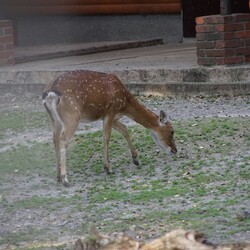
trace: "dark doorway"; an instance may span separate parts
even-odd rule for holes
[[[183,20],[183,36],[186,37],[195,37],[196,32],[195,31],[195,18],[199,16],[202,16],[218,14],[220,13],[220,0],[182,0]],[[249,12],[249,0],[232,0],[232,12],[235,13],[245,13]]]

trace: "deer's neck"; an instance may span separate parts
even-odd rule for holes
[[[125,111],[125,115],[132,119],[136,122],[140,124],[146,128],[150,129],[154,129],[155,127],[159,126],[158,117],[158,116],[148,109],[143,105],[136,100],[135,98],[131,98],[129,102]]]

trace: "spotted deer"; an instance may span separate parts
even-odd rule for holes
[[[157,145],[165,152],[169,146],[173,153],[177,152],[173,137],[174,133],[173,128],[170,122],[166,120],[166,113],[161,110],[159,116],[152,112],[143,105],[129,92],[121,81],[115,75],[91,71],[80,70],[66,73],[56,79],[53,83],[46,86],[42,97],[44,105],[51,119],[53,127],[53,141],[56,153],[57,167],[57,178],[58,182],[62,182],[64,186],[69,186],[66,168],[66,152],[67,146],[71,138],[74,134],[80,122],[92,122],[98,120],[103,120],[104,163],[104,168],[107,173],[111,173],[112,169],[109,162],[109,151],[108,146],[112,128],[121,133],[125,138],[131,151],[133,162],[135,165],[139,165],[137,150],[135,148],[132,143],[127,129],[119,120],[122,116],[126,116],[150,130],[153,138]]]

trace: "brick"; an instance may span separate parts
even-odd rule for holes
[[[10,58],[12,59],[0,59],[0,66],[7,65],[14,65],[15,63],[15,62],[14,58]]]
[[[248,39],[244,39],[244,45],[246,46],[250,46],[250,38]]]
[[[6,64],[8,63],[4,60],[0,59],[0,66],[8,65]]]
[[[7,36],[0,36],[0,44],[13,43],[14,43],[14,41],[13,36],[9,35]]]
[[[8,20],[0,20],[0,27],[12,27],[13,25],[12,21]]]
[[[236,49],[232,48],[227,48],[223,50],[223,54],[225,58],[226,57],[237,56]]]
[[[248,13],[234,13],[236,14],[228,15],[217,15],[205,16],[205,23],[208,24],[213,24],[211,23],[218,24],[223,24],[238,23],[243,22],[250,21],[250,14]]]
[[[212,24],[227,23],[234,22],[234,16],[230,15],[213,15],[205,17],[207,18],[206,21],[207,24]]]
[[[205,18],[203,17],[196,17],[195,21],[196,19],[196,24],[199,25],[205,24]]]
[[[228,40],[236,38],[235,37],[235,32],[223,32],[225,33],[221,33],[222,39],[224,40]]]
[[[13,57],[14,53],[14,51],[9,51],[4,50],[0,51],[0,58],[8,58]]]
[[[250,55],[250,47],[240,47],[242,48],[237,48],[236,51],[236,55],[242,55],[246,56]]]
[[[250,21],[250,14],[248,13],[235,13],[237,14],[233,14],[234,19],[236,22],[249,21]]]
[[[246,22],[245,25],[245,30],[250,30],[250,21],[248,22]]]
[[[217,64],[216,63],[216,59],[214,58],[210,58],[198,57],[197,60],[197,64],[199,65],[203,65],[208,66]]]
[[[225,57],[224,60],[224,64],[240,64],[245,62],[245,60],[244,56],[236,56],[232,57]]]
[[[14,50],[14,44],[12,43],[8,44],[5,44],[4,48],[7,50]]]
[[[197,49],[197,54],[196,52],[197,56],[198,57],[205,57],[205,50],[203,49]]]
[[[216,57],[221,56],[219,57],[223,56],[223,50],[220,50],[216,49],[218,50],[214,49],[207,49],[209,50],[205,50],[205,53],[206,57]]]
[[[225,31],[224,29],[225,25],[223,24],[216,24],[215,27],[216,31],[220,32]]]
[[[219,23],[222,21],[218,20],[218,15],[212,15],[210,16],[204,16],[205,23],[208,24],[212,24]]]
[[[203,17],[206,24],[211,24],[224,23],[224,18],[220,15],[208,15],[210,16],[205,16]]]
[[[244,30],[242,31],[235,32],[235,38],[250,38],[250,30],[246,30],[245,32]]]
[[[244,41],[241,39],[236,39],[232,40],[220,40],[215,42],[215,48],[235,48],[244,46]]]
[[[245,27],[244,23],[232,23],[228,24],[216,24],[215,27],[216,31],[221,32],[228,31],[243,30],[245,29]]]
[[[197,41],[209,41],[222,40],[223,38],[223,34],[217,33],[196,33],[196,37]]]
[[[7,35],[13,35],[13,28],[11,27],[5,27],[4,30],[4,34]]]
[[[14,65],[15,64],[15,60],[13,56],[12,58],[8,59],[6,63],[8,65]]]
[[[215,44],[215,42],[213,41],[197,41],[196,44],[197,48],[200,49],[209,49],[214,48]]]
[[[235,54],[235,50],[233,49],[208,49],[210,50],[205,50],[205,55],[208,57],[219,57],[234,56]]]
[[[196,32],[202,33],[205,32],[205,33],[208,32],[214,32],[215,31],[214,26],[215,25],[197,25],[196,28]]]

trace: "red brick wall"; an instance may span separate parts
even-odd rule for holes
[[[196,17],[196,24],[197,56],[197,63],[200,65],[226,65],[235,64],[250,63],[250,13],[238,13],[240,14],[224,15],[215,15],[200,17]]]
[[[14,42],[13,29],[13,25],[12,21],[6,20],[0,20],[0,66],[6,65],[10,65],[15,63],[14,58]]]

